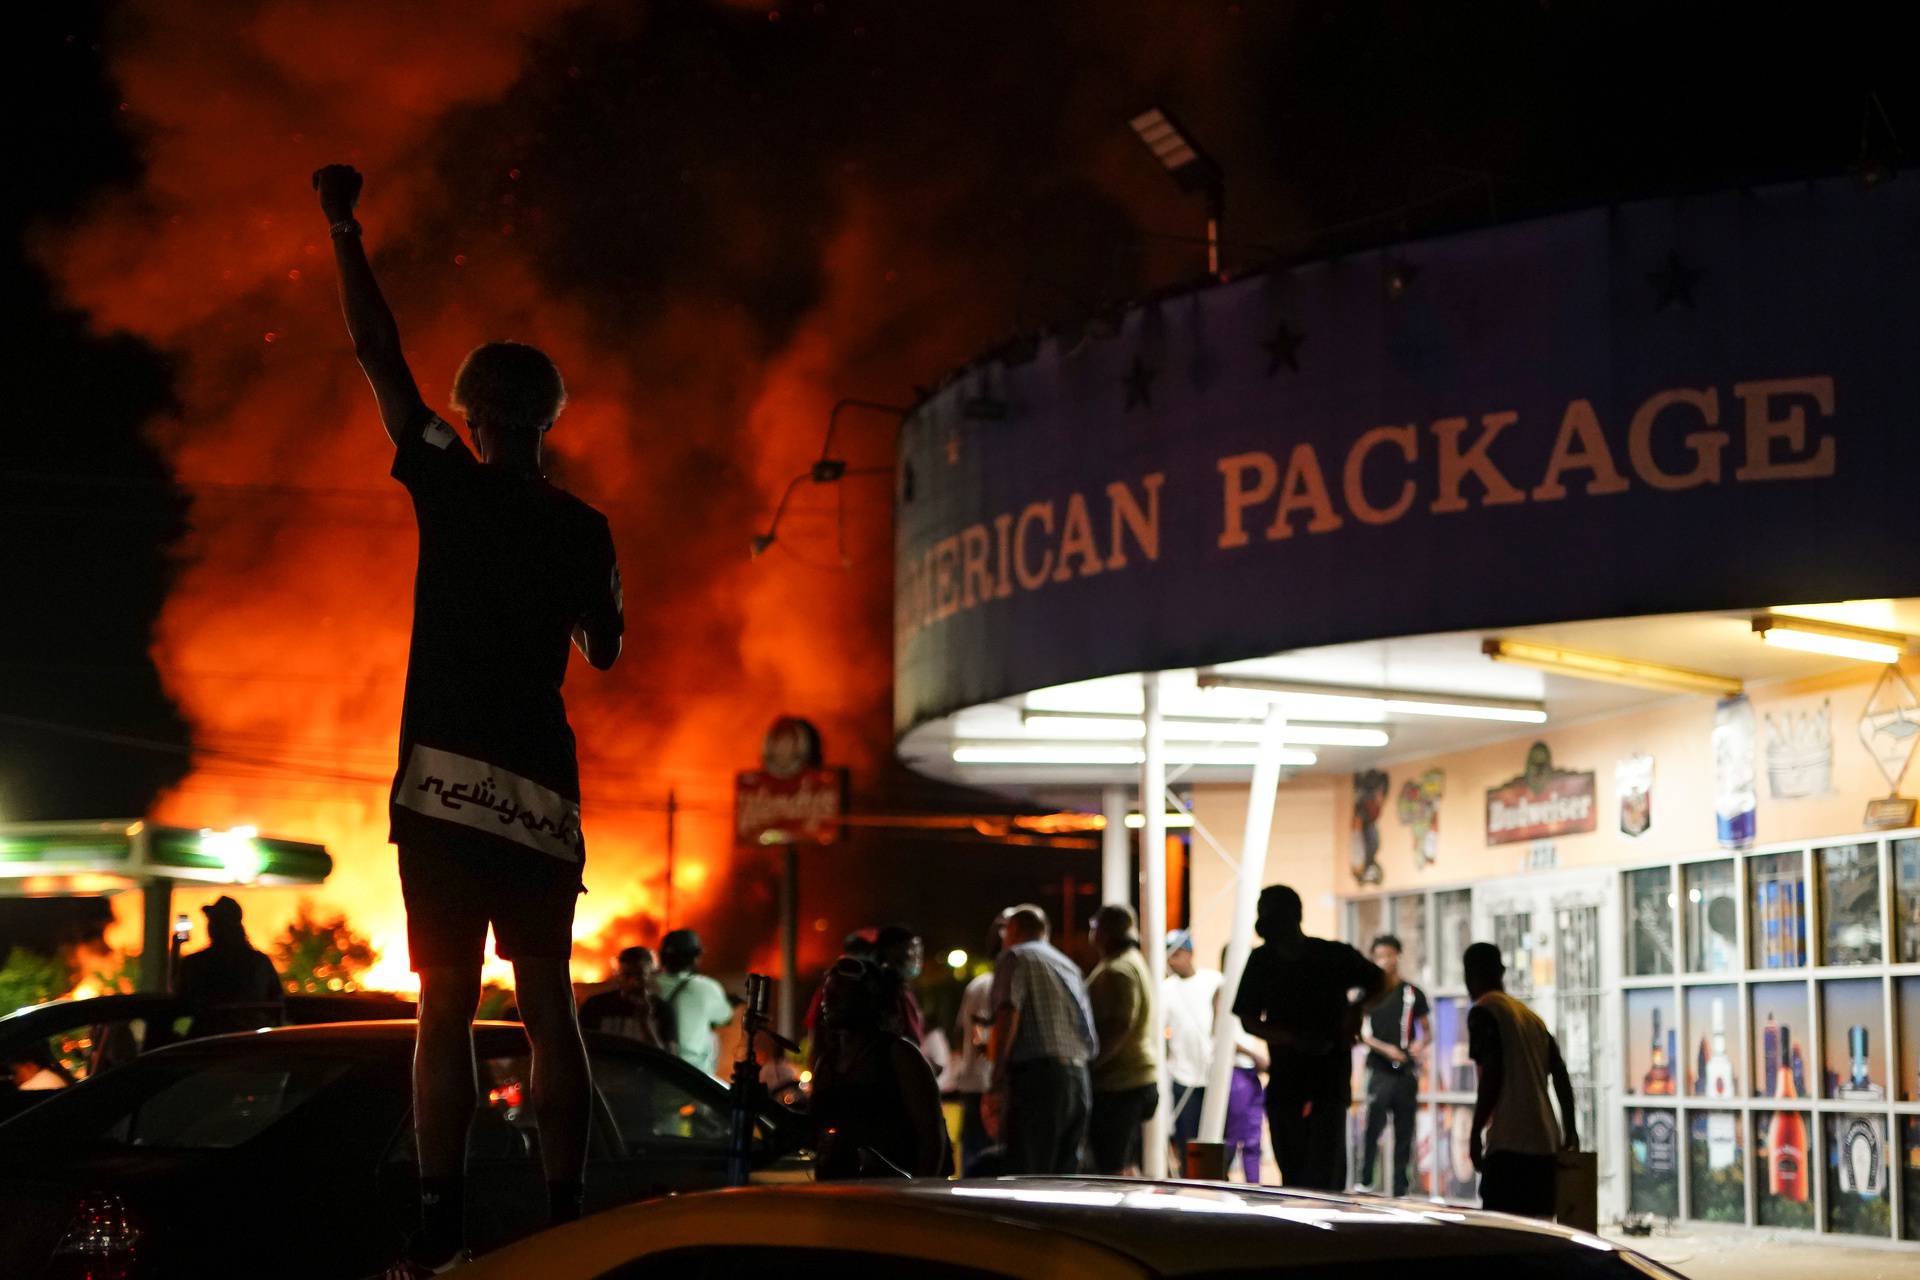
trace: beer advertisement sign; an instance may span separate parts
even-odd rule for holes
[[[1524,772],[1486,792],[1486,832],[1489,845],[1546,839],[1562,835],[1595,831],[1597,824],[1595,773],[1555,769],[1547,743],[1537,741],[1528,751]]]

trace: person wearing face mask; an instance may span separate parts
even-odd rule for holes
[[[842,957],[828,974],[819,1013],[824,1042],[816,1062],[810,1113],[815,1128],[816,1180],[826,1181],[873,1177],[936,1177],[945,1173],[950,1163],[937,1083],[919,1048],[892,1028],[901,989],[899,975],[883,965],[859,957]]]
[[[908,925],[896,923],[884,926],[877,931],[874,943],[874,957],[878,963],[898,976],[900,997],[898,1007],[901,1033],[917,1045],[924,1044],[923,1017],[913,986],[920,976],[924,961],[924,945],[916,930]]]

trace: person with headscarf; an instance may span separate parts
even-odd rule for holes
[[[821,1044],[816,1059],[810,1110],[818,1155],[814,1177],[822,1181],[872,1177],[937,1177],[948,1168],[946,1132],[937,1083],[918,1046],[895,1030],[899,974],[865,957],[842,957],[828,974],[820,1007]]]

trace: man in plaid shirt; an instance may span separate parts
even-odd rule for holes
[[[1078,1173],[1092,1099],[1088,1067],[1097,1043],[1085,985],[1077,965],[1048,943],[1049,924],[1043,908],[1023,903],[1002,913],[1005,948],[995,966],[991,1003],[995,1015],[990,1038],[991,1084],[981,1103],[989,1134],[1005,1147],[1008,1174],[1063,1175]]]

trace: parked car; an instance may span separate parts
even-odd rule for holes
[[[135,993],[49,1001],[0,1017],[0,1063],[36,1046],[44,1046],[65,1072],[82,1080],[180,1039],[190,1020],[190,1009],[173,995],[165,993]],[[414,1017],[415,1003],[390,992],[290,995],[276,1017],[288,1026]],[[52,1096],[54,1091],[15,1090],[10,1080],[0,1080],[0,1121]]]
[[[410,1115],[411,1020],[282,1028],[186,1041],[145,1053],[47,1098],[0,1129],[0,1276],[54,1275],[363,1277],[393,1262],[416,1215],[417,1173]],[[587,1036],[595,1087],[586,1192],[588,1210],[722,1184],[730,1117],[728,1090],[678,1057],[592,1031]],[[469,1141],[468,1233],[477,1250],[489,1249],[543,1226],[546,1198],[529,1085],[527,1040],[518,1024],[481,1023],[475,1030],[483,1097]],[[810,1158],[790,1153],[804,1127],[769,1113],[761,1116],[755,1152],[758,1178],[807,1180]]]
[[[1140,1280],[1178,1277],[1187,1280],[1549,1280],[1673,1280],[1677,1273],[1598,1238],[1533,1221],[1414,1202],[1338,1196],[1226,1184],[1090,1178],[840,1183],[797,1188],[745,1188],[626,1207],[528,1237],[459,1272],[464,1280],[843,1280]]]

